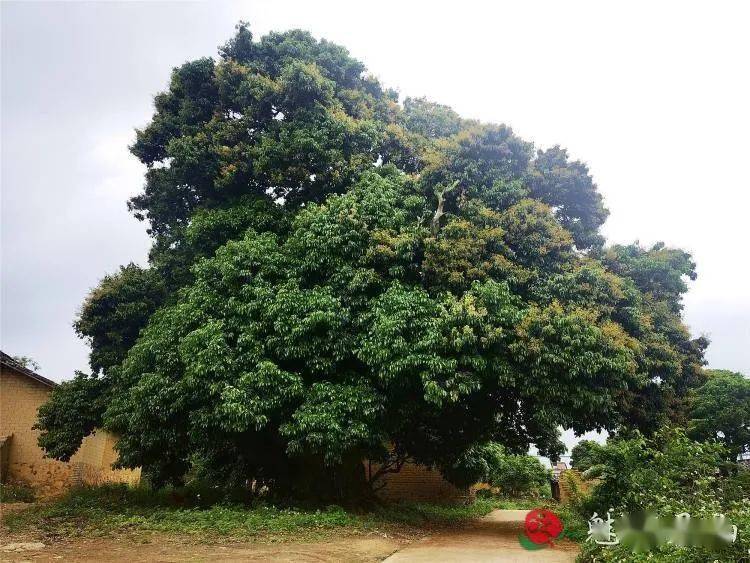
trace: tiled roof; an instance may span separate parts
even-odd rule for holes
[[[13,358],[0,350],[0,365],[4,366],[15,371],[16,372],[31,378],[45,385],[52,387],[57,387],[57,383],[38,374],[20,364]]]

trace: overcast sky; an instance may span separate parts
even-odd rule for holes
[[[152,97],[166,86],[171,68],[193,58],[216,55],[216,47],[229,37],[237,20],[248,20],[256,37],[271,31],[301,27],[345,46],[388,86],[396,87],[403,95],[422,96],[451,105],[464,116],[508,124],[539,147],[561,144],[588,164],[612,214],[603,229],[610,242],[664,242],[690,250],[698,264],[699,277],[686,299],[685,317],[694,335],[707,334],[713,342],[707,354],[710,366],[750,372],[750,172],[750,2],[578,2],[377,2],[358,8],[356,2],[274,2],[85,3],[2,2],[2,276],[0,348],[7,353],[34,357],[45,376],[60,382],[87,368],[87,346],[76,338],[71,325],[82,299],[103,275],[130,261],[144,264],[149,243],[144,226],[127,213],[125,201],[141,189],[144,169],[127,151],[136,127],[146,125],[152,112]]]

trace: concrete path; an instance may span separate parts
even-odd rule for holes
[[[393,563],[488,562],[536,562],[565,563],[574,562],[579,548],[571,542],[561,541],[553,547],[533,551],[524,549],[519,543],[518,535],[523,529],[524,520],[528,510],[496,510],[469,527],[440,533],[411,544],[388,557],[384,562]]]

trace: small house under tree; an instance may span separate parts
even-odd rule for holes
[[[22,365],[9,355],[0,351],[0,482],[24,485],[33,488],[40,497],[48,497],[58,495],[74,485],[113,482],[135,483],[140,479],[140,470],[117,470],[110,467],[117,457],[114,447],[116,438],[102,429],[85,438],[79,449],[69,462],[63,462],[45,457],[43,450],[37,444],[38,430],[33,429],[39,408],[48,398],[51,391],[57,384]]]

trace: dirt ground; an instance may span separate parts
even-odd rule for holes
[[[192,536],[181,536],[141,532],[135,533],[125,533],[112,537],[88,538],[84,537],[50,538],[27,532],[10,534],[0,526],[0,562],[45,562],[49,561],[100,562],[104,563],[117,562],[139,563],[144,562],[170,563],[175,562],[214,562],[267,561],[300,563],[328,561],[357,562],[371,562],[382,561],[397,550],[420,536],[413,533],[401,535],[379,532],[358,535],[345,533],[333,538],[327,538],[316,541],[289,541],[285,539],[276,541],[249,541],[227,540],[203,541]],[[21,503],[1,503],[0,508],[0,522],[3,515],[13,511],[28,509],[32,505]]]
[[[230,540],[219,543],[201,543],[191,538],[161,535],[129,535],[101,538],[69,538],[50,540],[29,535],[0,536],[0,561],[17,562],[57,561],[110,562],[135,562],[262,561],[289,562],[297,563],[330,561],[341,562],[372,562],[385,560],[389,563],[450,562],[574,562],[578,549],[574,543],[562,542],[552,548],[529,552],[519,545],[518,537],[527,510],[496,510],[487,516],[465,527],[442,531],[421,539],[410,536],[393,536],[380,533],[365,535],[344,535],[317,541],[239,542]]]
[[[145,543],[135,543],[131,537],[66,540],[39,548],[16,552],[0,551],[0,561],[6,562],[36,561],[129,562],[203,562],[216,561],[229,562],[252,561],[305,562],[339,561],[348,562],[380,562],[401,547],[402,543],[395,539],[379,537],[346,537],[316,542],[284,542],[275,544],[246,542],[240,543],[229,543],[218,545],[187,543],[173,537],[152,537]],[[27,543],[31,548],[33,539],[27,539]],[[3,539],[0,546],[9,545]],[[19,542],[19,538],[13,538],[14,544]]]
[[[532,551],[523,548],[517,538],[522,529],[527,510],[496,510],[464,529],[442,532],[413,543],[397,551],[385,560],[386,563],[409,563],[466,562],[481,563],[492,562],[515,563],[537,562],[560,563],[574,562],[579,550],[577,545],[564,539],[553,547]]]

